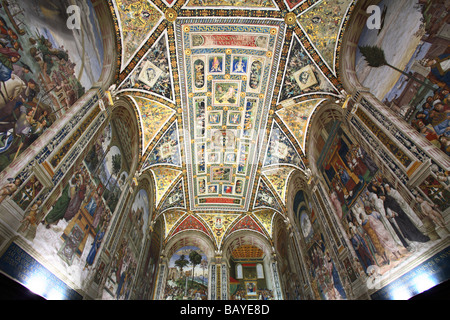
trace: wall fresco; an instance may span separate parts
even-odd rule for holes
[[[208,283],[209,279],[208,274],[208,260],[204,253],[197,247],[191,246],[178,249],[170,258],[168,269],[168,273],[163,300],[207,300],[208,296]]]
[[[81,17],[82,33],[59,26],[66,25],[68,1],[60,1],[57,5],[45,0],[30,3],[22,0],[11,0],[4,3],[9,5],[7,9],[3,6],[0,11],[1,42],[0,43],[3,73],[1,80],[4,85],[0,92],[0,170],[4,169],[36,140],[58,119],[67,112],[74,103],[99,79],[103,62],[103,46],[99,31],[99,25],[90,1],[74,1],[86,14]]]
[[[446,66],[449,57],[448,46],[450,42],[441,13],[446,10],[445,4],[435,1],[430,1],[416,5],[412,2],[404,1],[394,2],[380,1],[379,6],[383,11],[384,28],[377,30],[364,29],[358,43],[358,47],[375,46],[382,50],[388,63],[399,70],[384,66],[377,68],[371,68],[360,50],[357,50],[356,61],[356,73],[360,82],[366,87],[381,101],[385,103],[394,113],[408,122],[424,137],[449,155],[448,140],[449,125],[448,120],[448,95],[450,87],[450,82]]]

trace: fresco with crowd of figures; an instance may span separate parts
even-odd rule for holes
[[[440,148],[448,155],[450,154],[450,127],[448,117],[449,108],[448,101],[450,85],[449,63],[450,53],[450,30],[445,20],[441,17],[442,12],[448,11],[443,1],[431,1],[425,2],[402,0],[404,1],[392,1],[382,0],[378,5],[382,10],[382,29],[376,30],[364,29],[358,44],[360,48],[357,52],[356,61],[356,71],[359,81],[397,114],[413,125],[416,130],[433,144]],[[376,68],[370,67],[365,56],[363,47],[374,46],[380,48],[384,53],[386,61],[398,70],[386,65]]]
[[[356,255],[356,262],[360,268],[359,273],[365,273],[372,281],[377,281],[384,275],[389,275],[388,271],[393,270],[412,257],[421,252],[434,242],[425,232],[423,218],[423,211],[419,212],[411,208],[412,203],[407,201],[374,162],[367,152],[353,140],[339,122],[333,122],[327,126],[329,135],[319,156],[317,163],[322,173],[329,191],[329,197],[336,216],[343,226]],[[304,220],[308,221],[307,216],[299,217],[300,223]],[[443,217],[435,210],[437,216]],[[314,225],[309,222],[305,225]]]
[[[99,78],[102,69],[103,47],[99,31],[99,25],[90,1],[63,1],[35,0],[31,1],[19,0],[6,0],[0,9],[0,64],[1,72],[0,79],[2,86],[0,90],[0,170],[4,169],[71,107]],[[77,5],[84,14],[80,15],[80,29],[72,29],[65,27],[69,16],[66,9],[72,4]]]
[[[68,175],[60,185],[60,190],[50,200],[51,205],[48,210],[33,198],[33,193],[39,192],[42,187],[39,181],[32,177],[27,182],[28,189],[22,187],[13,200],[22,205],[24,216],[19,231],[33,248],[62,271],[66,271],[75,283],[86,281],[93,269],[94,263],[112,219],[114,211],[121,193],[125,190],[125,181],[128,175],[126,169],[128,165],[119,148],[114,143],[113,131],[110,124],[102,132],[81,163],[74,168],[72,174]]]

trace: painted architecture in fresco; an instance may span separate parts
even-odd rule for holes
[[[448,81],[449,20],[441,14],[450,11],[447,2],[439,0],[307,0],[160,0],[61,1],[37,0],[1,0],[0,5],[0,272],[48,299],[149,300],[326,300],[407,299],[448,279],[449,224]],[[380,29],[367,28],[367,6],[375,4],[380,8]],[[71,4],[80,9],[80,27],[67,28]],[[377,52],[383,51],[387,65],[370,67],[368,61]]]

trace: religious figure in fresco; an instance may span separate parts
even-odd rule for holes
[[[420,206],[423,214],[427,216],[433,220],[435,224],[443,228],[447,228],[445,226],[445,221],[442,215],[438,210],[438,206],[429,202],[425,200],[421,197],[417,195],[416,200]]]
[[[249,86],[250,88],[255,90],[258,88],[261,81],[263,70],[263,64],[261,61],[257,60],[253,62],[252,63],[250,69]]]
[[[342,208],[342,204],[339,199],[337,195],[337,191],[335,190],[331,192],[330,197],[332,203],[337,215],[339,219],[342,219],[343,215]]]
[[[94,240],[91,245],[91,248],[87,257],[86,260],[85,268],[89,267],[87,266],[92,266],[94,262],[94,260],[96,256],[105,234],[105,230],[102,229],[101,231],[97,232],[97,234],[95,236]]]
[[[376,263],[365,240],[362,235],[354,224],[351,221],[349,224],[349,232],[348,237],[350,240],[357,256],[358,260],[362,266],[364,271],[367,273],[367,269],[372,265],[375,265]]]
[[[3,186],[2,187],[0,190],[0,203],[2,203],[7,196],[11,196],[18,188],[22,183],[21,179],[17,178],[16,179],[10,178],[8,183]]]
[[[430,238],[427,236],[422,234],[412,222],[395,199],[388,194],[384,194],[379,197],[383,200],[385,209],[391,223],[398,227],[398,231],[404,236],[404,238],[411,242],[417,242],[422,243],[430,241]],[[406,246],[409,247],[409,245]]]
[[[204,61],[200,59],[196,59],[194,63],[194,79],[195,87],[198,89],[200,89],[204,87],[205,83],[205,68]]]
[[[308,251],[308,259],[307,263],[312,282],[313,291],[315,294],[315,298],[319,300],[337,300],[346,299],[346,294],[344,290],[339,276],[328,250],[324,245],[323,241],[321,240],[322,236],[317,230],[314,230],[313,242]]]
[[[218,189],[217,185],[209,185],[208,188],[208,193],[212,194],[216,194],[218,193]]]
[[[222,63],[223,65],[223,59],[222,57],[214,56],[215,57],[211,57],[209,61],[209,72],[211,73],[215,73],[222,72],[223,68]]]
[[[333,204],[337,204],[337,199],[342,205],[343,217],[357,199],[359,195],[372,180],[378,169],[372,160],[362,148],[357,144],[352,142],[344,131],[339,129],[333,138],[333,142],[330,149],[324,151],[327,155],[326,163],[321,164],[330,186],[336,197]]]
[[[370,239],[371,243],[372,243],[376,253],[383,259],[383,263],[387,264],[389,260],[387,256],[384,244],[392,245],[391,248],[394,251],[392,252],[397,254],[398,250],[393,242],[387,241],[382,243],[383,240],[380,240],[379,235],[386,235],[378,231],[382,230],[376,228],[380,226],[378,224],[374,224],[374,221],[370,220],[364,208],[363,208],[357,203],[352,209],[354,215],[359,224],[363,228]]]
[[[64,215],[64,219],[67,221],[71,220],[79,211],[83,202],[84,202],[87,189],[87,185],[89,180],[88,174],[85,168],[81,168],[74,176],[73,183],[75,184],[70,188],[72,189],[71,194],[71,199],[69,204]]]
[[[64,217],[64,215],[70,202],[70,187],[71,187],[70,183],[67,183],[65,187],[64,187],[60,196],[55,203],[42,222],[46,227],[46,228],[50,228],[52,224],[54,224]]]
[[[25,218],[21,220],[22,225],[20,229],[18,230],[24,234],[25,238],[32,241],[35,238],[36,234],[37,227],[39,222],[38,220],[38,216],[40,213],[42,201],[38,200],[25,212]]]
[[[430,68],[430,73],[427,78],[442,88],[450,89],[450,72],[449,74],[450,66],[450,53],[445,53],[433,59],[430,59],[424,63],[426,67]]]
[[[234,57],[233,62],[233,70],[232,68],[233,73],[236,73],[243,74],[247,72],[247,64],[248,58],[246,57],[240,56],[238,57]]]

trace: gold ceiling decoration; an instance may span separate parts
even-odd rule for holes
[[[161,214],[175,204],[185,212],[199,215],[219,245],[228,227],[218,228],[219,217],[237,216],[251,212],[280,200],[285,203],[289,176],[295,171],[306,170],[307,156],[304,151],[305,142],[308,137],[309,123],[319,102],[329,99],[335,100],[341,89],[335,70],[340,48],[340,39],[353,7],[353,1],[306,1],[294,6],[283,0],[266,1],[260,6],[257,1],[243,0],[233,5],[227,0],[218,0],[212,5],[204,5],[202,1],[174,0],[110,0],[109,5],[116,23],[117,45],[119,49],[117,85],[120,89],[119,95],[124,95],[134,102],[139,123],[142,152],[139,168],[152,171],[156,193],[155,203]],[[271,236],[271,213],[255,215]],[[317,25],[317,21],[330,21],[335,21],[332,29]],[[336,44],[332,49],[321,45],[330,39]],[[172,218],[166,228],[166,233],[174,226],[177,219]],[[263,190],[258,187],[262,178],[269,185]]]
[[[259,259],[263,258],[264,254],[263,250],[255,246],[251,245],[241,245],[241,246],[233,250],[231,254],[233,259]]]

